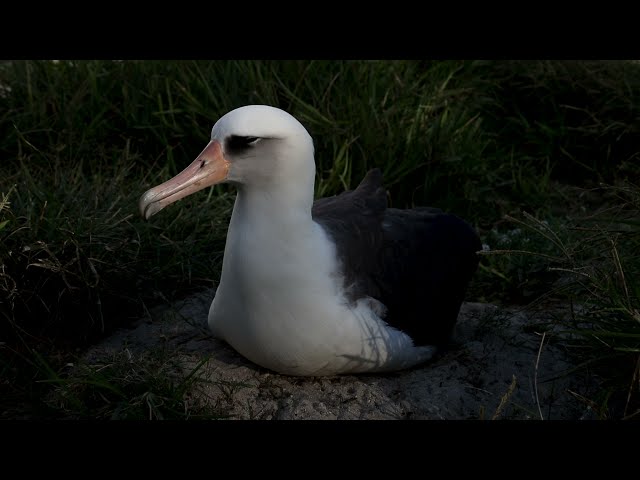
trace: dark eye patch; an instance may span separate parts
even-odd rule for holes
[[[237,152],[245,150],[252,147],[259,139],[259,137],[230,135],[226,141],[226,150],[232,152]]]

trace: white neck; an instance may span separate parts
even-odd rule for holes
[[[254,185],[250,187],[239,186],[233,212],[230,228],[240,228],[247,225],[257,226],[263,224],[267,227],[279,223],[302,222],[311,219],[311,210],[313,202],[313,181],[309,185],[293,184],[284,181],[282,185],[270,185],[264,188]],[[242,226],[238,223],[241,219],[243,223]]]
[[[254,235],[264,229],[274,238],[262,240],[272,242],[285,241],[292,238],[284,235],[292,235],[311,222],[311,210],[314,198],[315,164],[313,156],[313,150],[307,142],[291,145],[284,142],[278,144],[278,153],[272,152],[270,156],[259,163],[252,161],[236,166],[240,177],[236,183],[238,191],[229,230],[252,228]]]
[[[234,276],[234,284],[261,284],[265,281],[269,284],[273,283],[273,278],[279,278],[285,281],[298,277],[304,272],[307,265],[311,268],[318,256],[330,255],[334,252],[318,251],[316,246],[323,243],[325,234],[319,226],[313,222],[311,214],[314,186],[314,169],[310,169],[302,175],[297,175],[293,181],[282,177],[270,177],[267,182],[239,186],[227,237],[221,282]]]

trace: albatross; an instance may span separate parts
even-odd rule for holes
[[[469,283],[477,267],[481,242],[471,225],[456,216],[428,206],[409,209],[389,208],[380,170],[370,170],[355,190],[314,201],[315,160],[313,139],[303,125],[286,111],[266,105],[250,105],[231,110],[213,125],[210,142],[191,164],[175,177],[143,193],[139,203],[140,213],[146,220],[171,203],[214,184],[228,182],[238,188],[226,239],[221,276],[207,319],[214,337],[221,339],[253,363],[281,374],[300,376],[314,376],[396,371],[427,362],[449,341]]]

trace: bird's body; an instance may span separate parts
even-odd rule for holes
[[[429,208],[402,210],[388,208],[380,172],[372,169],[356,190],[313,202],[315,170],[313,142],[303,126],[287,113],[264,105],[238,108],[221,118],[212,129],[212,141],[191,165],[175,178],[147,192],[141,199],[141,212],[148,218],[166,205],[204,187],[225,180],[237,185],[238,191],[227,236],[221,278],[209,314],[209,325],[214,335],[222,339],[252,362],[280,373],[306,376],[398,370],[430,360],[438,346],[448,341],[467,287],[476,266],[480,242],[473,229],[457,217]]]

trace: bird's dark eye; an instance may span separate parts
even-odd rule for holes
[[[226,144],[227,150],[234,151],[240,151],[249,148],[257,143],[260,137],[231,135],[227,139]]]

